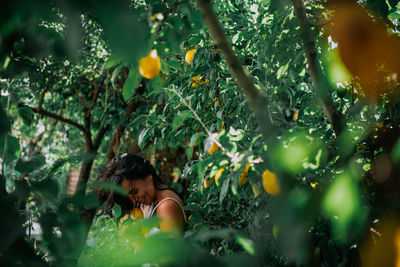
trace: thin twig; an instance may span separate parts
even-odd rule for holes
[[[219,141],[215,138],[215,134],[211,133],[211,132],[203,122],[197,114],[195,110],[193,109],[189,103],[187,103],[185,99],[174,89],[172,89],[172,92],[176,94],[180,99],[185,106],[187,106],[194,116],[197,121],[199,122],[213,142],[215,142],[220,148],[228,157],[232,159],[236,157],[231,153],[226,150]]]

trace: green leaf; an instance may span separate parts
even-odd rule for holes
[[[119,205],[116,203],[114,203],[114,205],[112,209],[112,213],[114,218],[117,220],[118,220],[121,215],[122,210],[120,206],[121,205]]]
[[[98,10],[97,14],[101,25],[103,26],[104,34],[112,51],[114,56],[122,62],[128,64],[135,66],[137,66],[140,58],[146,56],[149,52],[151,47],[150,28],[146,20],[141,19],[139,15],[126,5],[124,1],[100,1],[97,6]],[[118,19],[114,16],[109,14],[118,14]]]
[[[0,199],[0,207],[2,211],[3,215],[5,219],[0,220],[0,236],[1,234],[0,251],[3,253],[8,247],[12,245],[17,238],[24,233],[24,229],[21,225],[24,223],[24,219],[18,211],[15,206],[14,199],[4,195]]]
[[[11,129],[11,123],[6,113],[2,107],[0,107],[0,137],[1,137],[8,133]]]
[[[365,215],[362,209],[362,205],[358,186],[354,179],[349,172],[344,172],[335,179],[333,183],[329,188],[324,197],[322,204],[322,209],[325,215],[329,216],[332,220],[333,225],[336,238],[343,241],[349,238],[349,234],[355,234],[354,230],[361,228]]]
[[[189,219],[190,217],[189,222],[193,224],[199,223],[202,223],[204,221],[200,213],[198,212],[197,212],[193,214],[189,217]]]
[[[229,187],[230,179],[225,179],[223,184],[221,188],[219,199],[220,204],[222,204],[223,201],[227,194]]]
[[[291,4],[290,1],[286,0],[271,0],[270,3],[269,8],[269,12],[274,13],[272,12],[278,11],[279,13],[281,12],[287,7]]]
[[[32,109],[28,107],[22,107],[18,109],[18,112],[20,116],[21,116],[25,124],[30,125],[31,125],[34,119],[34,115]]]
[[[192,135],[190,143],[190,146],[196,146],[197,144],[197,140],[198,142],[199,138],[204,136],[206,135],[202,132],[196,132],[196,133]]]
[[[133,120],[132,121],[130,124],[130,125],[134,125],[135,124],[140,120],[147,117],[147,115],[143,114],[141,114],[138,116]]]
[[[186,152],[187,159],[190,160],[191,160],[191,159],[193,155],[193,146],[189,146],[191,147],[186,148],[185,152]]]
[[[253,241],[249,239],[243,237],[239,235],[236,235],[235,238],[238,243],[243,247],[243,249],[251,255],[255,255],[255,246]]]
[[[125,82],[123,88],[123,97],[125,101],[129,101],[131,99],[135,92],[136,88],[138,88],[141,80],[141,77],[137,69],[138,68],[134,68],[130,69],[128,77]]]
[[[392,149],[392,157],[393,161],[394,161],[398,164],[400,164],[400,137],[395,144]]]
[[[277,79],[280,79],[287,71],[291,61],[291,58],[287,63],[279,68],[277,72]]]
[[[192,112],[188,110],[183,110],[185,111],[179,111],[177,115],[174,117],[173,122],[173,129],[174,131],[180,127],[185,120],[189,118],[193,118],[193,116]]]
[[[58,182],[51,178],[47,178],[43,180],[38,182],[33,183],[32,186],[35,190],[39,192],[46,198],[51,201],[55,200],[58,194],[59,190],[59,186]]]
[[[183,68],[182,63],[178,62],[180,61],[173,60],[169,60],[166,62],[169,66],[169,67],[173,68],[179,71],[183,71]]]
[[[151,132],[150,128],[146,128],[144,129],[143,129],[139,135],[138,142],[139,147],[142,148],[145,146],[147,140],[150,138],[152,130]]]
[[[18,139],[16,137],[12,136],[9,135],[7,138],[7,145],[6,162],[9,163],[17,158],[20,150],[20,147]],[[0,139],[0,157],[3,158],[4,147],[5,143],[5,139],[6,138],[2,137]]]
[[[16,162],[15,170],[26,174],[38,169],[46,163],[46,161],[45,157],[41,154],[37,154],[30,158],[29,160],[25,161],[21,159],[18,159],[17,164]]]
[[[111,83],[113,88],[117,90],[118,89],[115,83],[115,81],[119,74],[122,68],[122,65],[121,65],[117,67],[113,72],[111,76]]]
[[[157,95],[162,92],[163,92],[163,87],[162,80],[160,75],[159,75],[154,78],[150,80],[149,84],[149,88],[151,89],[149,93],[147,94],[150,96]]]
[[[116,66],[116,65],[120,64],[120,60],[114,56],[112,55],[106,62],[104,66],[104,70],[106,70]]]

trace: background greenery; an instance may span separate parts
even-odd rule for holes
[[[210,30],[214,27],[203,20],[205,1],[144,0],[140,1],[32,1],[15,0],[4,2],[0,14],[0,139],[1,177],[0,263],[5,266],[140,266],[145,263],[176,266],[242,266],[247,263],[256,266],[393,266],[399,262],[400,243],[399,220],[400,109],[397,78],[400,46],[397,37],[400,8],[395,0],[383,1],[369,0],[342,7],[340,1],[231,0],[213,2],[212,7],[225,32],[220,37],[228,40],[241,64],[245,69],[263,102],[254,102],[234,69],[222,46],[216,44]],[[163,179],[185,198],[189,222],[183,238],[163,233],[146,238],[141,230],[157,222],[153,220],[138,221],[124,236],[119,233],[117,225],[121,210],[115,205],[112,216],[101,215],[85,221],[81,216],[81,211],[99,206],[93,190],[100,187],[116,188],[95,182],[102,168],[116,153],[137,153],[151,160]],[[138,71],[139,60],[152,49],[156,49],[162,62],[161,74],[150,80],[142,78]],[[276,174],[280,193],[275,196],[264,191],[262,175],[266,169]],[[78,189],[74,194],[66,194],[71,169],[79,171]],[[245,184],[238,183],[248,161],[251,165]],[[185,61],[185,53],[191,49],[197,49],[189,66]],[[215,154],[207,152],[216,139],[222,147]],[[204,83],[192,87],[194,76],[201,74]],[[332,12],[336,7],[344,16],[335,21]],[[216,185],[215,174],[220,168],[225,168]],[[338,28],[339,21],[346,21],[344,30]],[[364,80],[369,76],[375,77],[370,84]],[[213,182],[206,187],[204,180]]]

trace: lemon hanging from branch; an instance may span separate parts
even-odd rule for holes
[[[141,76],[147,79],[152,79],[158,75],[160,73],[161,69],[161,63],[160,59],[157,54],[157,52],[154,48],[146,57],[141,58],[139,64],[139,72]]]
[[[208,151],[211,155],[212,154],[219,150],[219,148],[218,144],[214,142]]]
[[[240,186],[244,185],[247,181],[247,178],[248,174],[251,164],[248,162],[247,162],[243,171],[240,176],[239,184]]]
[[[272,195],[276,195],[280,194],[280,188],[277,182],[277,178],[275,173],[268,171],[270,170],[265,170],[263,174],[262,175],[262,183],[264,188],[266,192]]]
[[[190,65],[190,64],[196,51],[196,49],[190,49],[192,50],[188,50],[185,56],[185,61],[188,62],[186,63]]]
[[[224,170],[224,168],[220,168],[216,173],[215,176],[214,180],[215,178],[215,182],[218,186],[219,183],[219,180]]]

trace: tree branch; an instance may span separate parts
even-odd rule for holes
[[[107,156],[106,164],[114,157],[117,152],[119,146],[120,140],[125,129],[125,127],[124,123],[120,123],[120,125],[116,128],[112,137],[111,142],[108,149]],[[125,111],[124,116],[128,116],[134,112],[140,105],[143,102],[139,101],[131,101],[128,106],[127,110]]]
[[[105,134],[108,130],[110,128],[108,124],[107,126],[102,125],[99,130],[97,134],[93,143],[93,148],[97,150]]]
[[[204,19],[207,24],[211,34],[216,42],[217,46],[221,51],[223,56],[227,63],[233,76],[247,98],[256,115],[260,129],[265,141],[267,141],[273,134],[275,130],[268,107],[268,102],[265,96],[258,90],[248,74],[243,67],[239,59],[234,53],[231,45],[228,41],[224,33],[222,26],[215,13],[209,0],[197,0],[199,7]]]
[[[309,21],[307,19],[305,9],[302,0],[291,0],[294,7],[295,14],[300,28],[300,34],[303,42],[304,48],[305,53],[308,65],[308,70],[315,88],[316,95],[326,115],[328,120],[332,125],[335,132],[338,137],[343,128],[342,116],[337,110],[329,94],[330,87],[322,71],[322,69],[318,60],[318,55],[314,39]]]
[[[47,91],[47,87],[45,87],[40,97],[38,105],[38,106],[39,111],[42,107],[45,95]]]
[[[70,119],[65,118],[62,116],[45,110],[37,108],[34,108],[30,107],[34,112],[45,116],[50,117],[59,121],[61,121],[75,127],[80,130],[85,134],[87,133],[87,131],[85,127],[77,122]]]
[[[86,105],[83,99],[75,85],[72,85],[76,94],[78,97],[81,104],[83,108],[84,110],[86,106]]]

